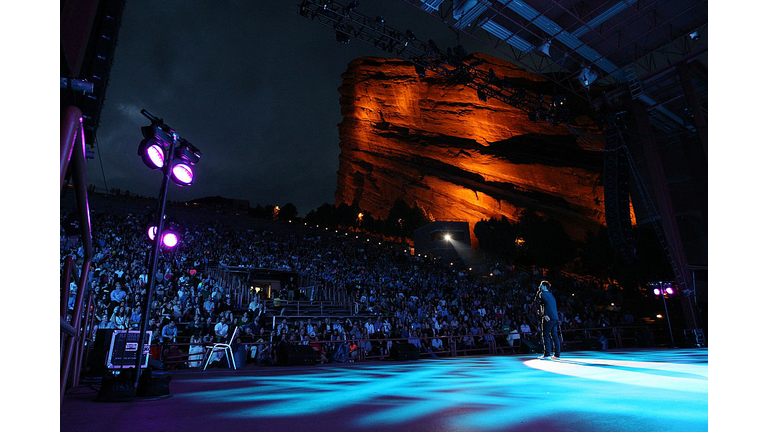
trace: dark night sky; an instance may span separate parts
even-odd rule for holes
[[[140,127],[150,123],[140,112],[142,108],[161,118],[202,152],[203,157],[196,167],[197,181],[188,188],[172,187],[167,198],[178,202],[213,195],[249,200],[252,206],[295,204],[301,216],[327,202],[334,203],[339,151],[338,124],[342,120],[339,99],[340,76],[351,60],[363,56],[391,56],[386,52],[354,39],[348,46],[336,42],[333,29],[298,15],[298,0],[262,1],[132,1],[127,2],[98,132],[98,158],[88,163],[89,182],[101,187],[116,188],[152,197],[158,196],[162,174],[146,169],[135,152],[141,138]],[[363,0],[358,11],[369,16],[383,15],[389,26],[401,31],[412,30],[420,40],[434,39],[442,49],[462,44],[468,51],[481,45],[464,34],[460,37],[441,22],[401,0]]]

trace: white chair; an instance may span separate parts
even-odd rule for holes
[[[209,364],[212,358],[214,352],[220,351],[224,351],[225,355],[232,366],[233,369],[236,369],[236,365],[233,352],[231,346],[234,342],[239,332],[239,327],[235,326],[231,340],[227,343],[215,343],[214,345],[205,347],[208,353],[204,367],[204,371]]]

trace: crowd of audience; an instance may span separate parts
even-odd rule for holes
[[[493,343],[509,343],[514,338],[533,339],[538,331],[538,320],[532,306],[537,285],[545,276],[537,269],[512,268],[495,264],[479,264],[472,268],[458,269],[439,260],[410,255],[406,246],[324,231],[299,228],[275,232],[264,229],[237,229],[218,223],[186,223],[182,244],[176,250],[162,252],[156,274],[148,275],[150,243],[143,237],[145,218],[138,214],[91,211],[94,250],[87,287],[94,292],[95,329],[136,329],[141,326],[143,303],[148,294],[149,278],[154,276],[156,283],[151,301],[149,325],[155,341],[190,343],[190,366],[200,366],[200,347],[206,343],[228,341],[236,327],[241,341],[248,344],[248,359],[258,364],[275,363],[281,344],[313,345],[323,361],[348,362],[361,352],[369,355],[386,354],[394,339],[406,340],[432,355],[449,350],[449,343],[457,350],[486,348]],[[281,317],[271,299],[242,300],[214,277],[212,270],[221,265],[293,271],[316,283],[339,290],[350,304],[349,315],[342,317]],[[618,286],[547,274],[558,300],[563,330],[604,328],[636,324],[631,313],[622,308],[622,291]],[[83,260],[83,246],[62,227],[61,250],[62,265],[68,255]],[[296,299],[316,296],[311,290],[296,291]],[[63,211],[61,215],[62,225],[71,216]]]

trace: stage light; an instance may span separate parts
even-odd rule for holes
[[[155,170],[163,167],[165,159],[165,146],[155,138],[150,138],[148,139],[144,139],[140,144],[138,150],[138,155],[141,156],[142,160],[147,167]]]
[[[200,160],[201,156],[200,150],[186,140],[182,138],[179,141],[179,147],[176,148],[174,156],[178,159],[182,160],[190,165],[194,165]]]
[[[550,56],[550,52],[551,42],[552,41],[548,40],[543,43],[543,44],[539,46],[536,50],[542,54],[548,57]]]
[[[674,291],[672,287],[671,286],[667,286],[665,289],[665,292],[668,294],[674,294]]]
[[[405,46],[408,46],[408,44],[416,39],[415,34],[410,30],[406,30],[406,39],[407,39],[404,43]]]
[[[174,183],[180,186],[186,186],[191,185],[194,179],[194,173],[191,167],[186,163],[181,162],[174,165],[172,169],[172,174],[171,178]]]
[[[445,234],[444,238],[445,238],[446,241],[450,241],[451,239],[451,235],[449,234]]]
[[[659,288],[655,288],[653,291],[656,296],[661,295],[661,290]]]
[[[598,74],[592,70],[588,67],[584,67],[580,72],[578,77],[579,81],[583,86],[588,88],[592,83],[598,79]]]
[[[340,31],[336,31],[335,35],[337,43],[338,42],[344,44],[349,44],[350,42],[350,36]]]
[[[161,245],[167,248],[173,248],[178,244],[180,240],[180,236],[175,229],[169,227],[168,229],[164,230],[161,241]],[[150,240],[154,241],[156,236],[157,230],[157,226],[151,226],[147,228],[147,235]]]
[[[174,247],[178,244],[179,240],[179,239],[178,235],[172,232],[166,232],[168,233],[164,233],[162,240],[163,246],[170,248]]]

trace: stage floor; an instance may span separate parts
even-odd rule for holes
[[[223,369],[173,371],[170,385],[172,397],[128,402],[94,402],[97,391],[84,385],[72,390],[64,397],[60,412],[61,431],[215,431],[252,430],[275,431],[550,431],[707,431],[708,425],[708,350],[699,348],[567,352],[560,361],[540,360],[535,356],[519,354],[428,359],[400,362],[394,360],[295,367],[249,367],[235,371]]]

